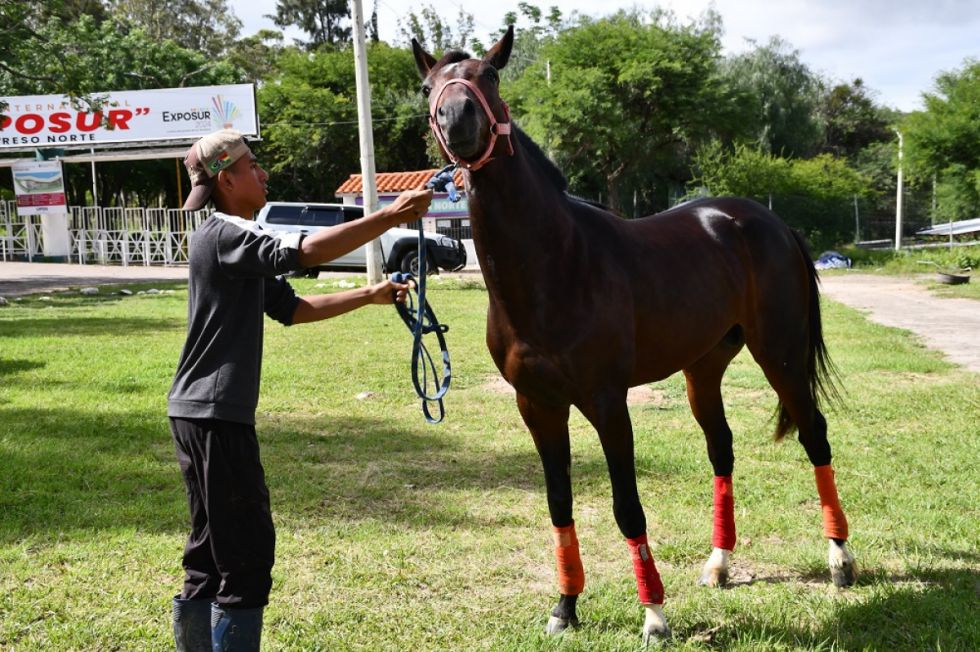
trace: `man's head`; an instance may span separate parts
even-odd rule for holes
[[[184,210],[196,210],[205,206],[210,199],[221,211],[248,218],[265,204],[267,174],[257,163],[256,159],[239,131],[227,129],[204,136],[192,146],[185,157],[184,163],[191,180],[192,189],[183,206]]]

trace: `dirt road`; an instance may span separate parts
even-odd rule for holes
[[[944,352],[949,360],[980,374],[980,301],[962,298],[945,298],[937,297],[911,279],[849,272],[824,274],[821,278],[821,290],[829,298],[866,312],[869,319],[881,324],[908,330],[920,336],[928,347]]]

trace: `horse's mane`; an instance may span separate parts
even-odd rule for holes
[[[530,160],[559,191],[565,194],[568,199],[594,207],[621,217],[617,212],[612,210],[609,206],[597,201],[577,196],[568,192],[568,183],[567,179],[558,167],[528,135],[515,125],[512,130],[523,150]]]
[[[462,50],[449,50],[443,54],[443,55],[433,67],[433,69],[437,69],[447,65],[460,62],[472,58],[470,54]]]
[[[518,142],[533,164],[538,167],[559,191],[566,192],[568,187],[568,183],[566,178],[556,165],[547,157],[543,151],[528,135],[515,125],[513,128],[513,132],[517,137]]]

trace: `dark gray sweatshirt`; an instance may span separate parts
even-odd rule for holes
[[[217,419],[253,425],[259,393],[263,339],[263,312],[284,325],[290,325],[299,299],[282,274],[299,269],[300,234],[279,235],[264,231],[254,222],[216,212],[193,233],[189,247],[189,296],[187,337],[168,399],[168,415],[172,417]]]

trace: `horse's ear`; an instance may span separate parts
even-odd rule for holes
[[[498,70],[503,69],[509,60],[512,49],[514,37],[514,26],[510,25],[507,31],[501,39],[495,44],[490,49],[483,58],[483,61]]]
[[[424,80],[428,75],[436,63],[436,59],[425,51],[416,39],[412,38],[412,45],[413,53],[420,77]]]

